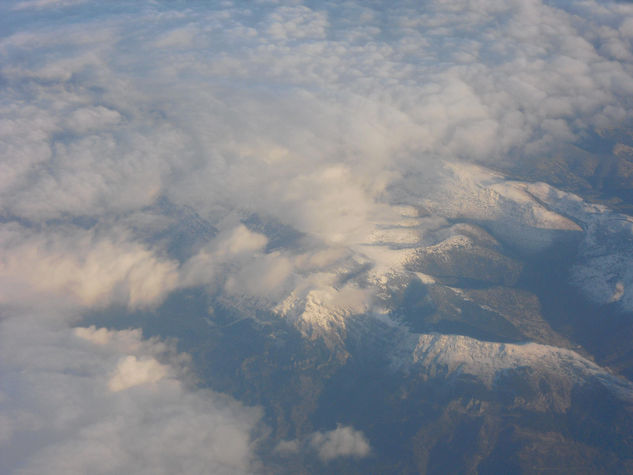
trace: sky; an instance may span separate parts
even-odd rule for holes
[[[231,397],[196,387],[188,357],[169,342],[145,338],[139,330],[110,330],[83,325],[86,312],[117,305],[130,310],[158,307],[171,291],[199,286],[232,301],[272,310],[289,320],[325,309],[343,321],[347,315],[382,311],[374,292],[354,283],[334,289],[340,271],[371,266],[384,273],[400,255],[368,248],[367,242],[419,242],[444,216],[419,217],[416,209],[446,175],[446,163],[467,162],[490,166],[525,162],[587,139],[594,132],[631,124],[633,83],[633,5],[627,2],[451,0],[446,1],[344,2],[307,1],[121,2],[26,0],[1,2],[0,31],[0,472],[13,473],[146,473],[250,473],[263,467],[256,449],[266,433],[260,407],[248,407]],[[340,426],[277,446],[280,451],[312,450],[325,461],[341,456],[368,456],[371,442],[352,427]],[[192,210],[212,227],[207,239],[185,253],[173,253],[163,236],[178,225],[178,217],[164,210]],[[252,216],[294,230],[293,238],[276,247],[268,235],[244,224]]]

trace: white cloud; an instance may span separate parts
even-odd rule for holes
[[[326,462],[341,457],[355,457],[360,458],[368,456],[371,451],[368,441],[362,432],[354,429],[352,427],[339,425],[336,429],[324,432],[316,432],[311,435],[309,444],[318,454],[321,459]]]
[[[37,9],[59,7],[63,7],[75,5],[80,4],[85,2],[85,0],[26,0],[18,2],[14,5],[13,10],[33,9]]]
[[[186,358],[174,352],[171,347],[157,340],[144,340],[138,330],[117,331],[92,328],[50,328],[42,323],[55,318],[33,314],[8,316],[0,324],[0,387],[2,414],[0,434],[0,470],[4,473],[45,473],[58,474],[81,473],[251,473],[258,470],[253,444],[260,417],[258,409],[245,407],[225,396],[205,390],[197,390],[186,384]]]
[[[315,11],[303,5],[297,6],[283,6],[278,8],[269,16],[268,21],[269,25],[265,31],[272,37],[277,40],[301,39],[306,38],[324,38],[326,34],[326,29],[328,25],[327,16],[322,12]]]
[[[189,27],[183,27],[174,29],[166,33],[155,42],[156,46],[161,48],[180,47],[186,47],[191,45],[196,33],[196,29]]]
[[[96,130],[103,129],[109,126],[115,125],[121,120],[121,116],[117,111],[101,106],[91,107],[79,108],[73,111],[70,116],[66,121],[66,127],[68,130],[78,134],[84,134],[92,130]]]
[[[299,442],[296,440],[285,440],[280,442],[275,446],[274,452],[284,455],[294,454],[299,452],[300,448]]]
[[[266,245],[267,241],[266,237],[264,235],[250,231],[245,226],[240,224],[234,229],[223,239],[221,237],[217,252],[221,255],[233,255],[252,252],[261,250]]]
[[[276,446],[274,450],[275,453],[284,457],[289,457],[302,452],[306,453],[313,452],[320,458],[322,462],[327,463],[335,459],[343,457],[348,457],[360,459],[371,455],[371,448],[368,440],[362,431],[357,430],[350,426],[345,426],[338,423],[337,428],[329,431],[316,431],[309,434],[300,440],[298,439],[280,441]]]
[[[0,291],[0,303],[31,306],[38,304],[32,298],[43,299],[43,305],[47,306],[46,299],[53,300],[60,298],[82,305],[91,306],[119,303],[133,307],[154,305],[160,302],[168,292],[177,288],[178,265],[173,261],[159,259],[151,251],[137,243],[126,241],[123,234],[113,238],[90,231],[70,228],[44,234],[16,225],[0,225],[0,248],[5,256],[0,261],[0,281],[3,285]]]
[[[167,375],[167,368],[158,362],[153,358],[142,360],[137,359],[135,356],[127,356],[119,362],[113,374],[108,382],[109,389],[114,392],[124,390],[139,385],[158,382]]]

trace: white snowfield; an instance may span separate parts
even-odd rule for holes
[[[441,182],[431,196],[422,198],[422,205],[431,212],[450,219],[474,221],[484,224],[497,238],[527,252],[536,252],[544,250],[563,235],[583,231],[579,225],[564,215],[554,211],[543,205],[528,192],[522,182],[509,181],[500,174],[476,165],[454,162],[446,165]]]
[[[461,335],[431,334],[411,334],[406,337],[404,342],[393,354],[392,365],[399,370],[420,372],[429,376],[448,376],[462,374],[475,376],[489,387],[493,386],[497,378],[509,370],[528,368],[539,377],[553,377],[565,385],[599,382],[609,389],[620,398],[633,404],[633,383],[614,375],[591,361],[572,350],[534,343],[513,344],[483,341]]]

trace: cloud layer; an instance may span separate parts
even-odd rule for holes
[[[138,330],[109,331],[92,327],[79,327],[70,333],[65,327],[46,327],[43,323],[51,320],[51,315],[22,314],[9,317],[5,314],[1,323],[0,406],[2,410],[0,438],[0,470],[4,473],[46,473],[57,474],[80,473],[249,473],[257,469],[253,448],[253,435],[259,423],[260,411],[248,408],[227,397],[208,391],[194,389],[186,384],[186,355],[178,355],[167,345],[156,340],[145,340]]]

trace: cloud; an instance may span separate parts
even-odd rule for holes
[[[294,454],[299,452],[300,448],[299,442],[296,440],[291,440],[287,441],[281,441],[275,446],[274,452],[284,455]]]
[[[25,0],[17,3],[13,6],[13,10],[35,9],[50,8],[63,7],[75,5],[82,3],[86,0]]]
[[[324,38],[326,35],[326,29],[328,25],[327,16],[324,12],[315,11],[303,5],[286,7],[284,6],[278,8],[269,16],[267,20],[269,24],[265,31],[275,40],[282,40],[312,38]]]
[[[0,385],[2,416],[0,447],[0,470],[4,473],[232,473],[252,473],[258,466],[254,451],[254,438],[260,419],[260,410],[243,406],[231,398],[206,390],[195,389],[186,383],[186,357],[177,353],[168,345],[153,339],[143,339],[139,330],[117,331],[91,327],[72,330],[65,328],[46,328],[41,322],[55,319],[33,315],[5,316],[0,323],[1,350]]]
[[[196,29],[184,26],[186,27],[176,28],[166,33],[155,42],[155,45],[160,48],[181,47],[186,47],[191,45],[196,33]]]
[[[55,232],[51,230],[44,234],[14,224],[0,225],[0,244],[4,257],[0,262],[0,280],[3,284],[0,293],[0,303],[31,306],[36,304],[32,299],[36,296],[44,301],[62,298],[84,306],[101,306],[116,303],[127,305],[132,308],[158,304],[166,293],[177,288],[178,268],[175,262],[158,258],[148,249],[137,243],[126,241],[124,235],[105,237],[96,232],[70,226]]]
[[[308,435],[301,440],[296,439],[280,441],[275,447],[274,452],[284,457],[288,457],[303,451],[315,452],[322,462],[326,463],[341,457],[362,458],[369,456],[371,453],[371,448],[369,442],[363,433],[350,426],[344,426],[340,424],[335,429],[328,431],[316,431]]]
[[[139,360],[134,356],[127,356],[120,361],[115,370],[108,383],[109,389],[114,392],[124,390],[139,385],[152,383],[156,383],[165,377],[167,373],[166,367],[162,365],[152,358],[143,360]]]
[[[318,454],[321,459],[326,462],[339,457],[354,457],[359,458],[366,457],[371,451],[369,443],[363,433],[348,426],[338,426],[336,429],[325,432],[315,432],[310,438],[310,445]]]
[[[90,32],[110,39],[91,44],[80,24],[55,40],[55,48],[69,48],[73,53],[46,60],[43,36],[52,37],[52,32],[10,35],[3,40],[5,50],[22,51],[31,61],[9,61],[3,70],[16,92],[33,94],[30,108],[17,109],[25,125],[6,135],[16,153],[30,158],[6,165],[6,177],[16,176],[4,189],[6,211],[35,220],[65,214],[99,215],[150,206],[161,191],[179,203],[187,202],[206,216],[241,209],[270,214],[287,224],[336,242],[364,229],[378,200],[389,200],[383,190],[400,176],[424,167],[437,156],[491,161],[518,155],[542,153],[553,143],[575,141],[585,131],[626,121],[630,113],[621,105],[632,76],[629,62],[601,52],[606,37],[624,38],[626,11],[623,6],[587,4],[580,18],[564,6],[535,2],[430,3],[424,12],[409,11],[404,3],[386,12],[350,5],[361,21],[333,20],[328,6],[262,7],[248,11],[230,6],[160,15],[151,9],[136,14],[148,20],[140,30],[115,15]],[[54,86],[38,85],[34,92],[16,89],[27,78],[40,81],[53,79]],[[266,34],[270,25],[284,25],[282,37]],[[58,88],[77,81],[92,88]],[[63,124],[54,119],[58,115],[69,117]],[[17,113],[6,110],[15,122]],[[358,36],[373,40],[359,43]]]

